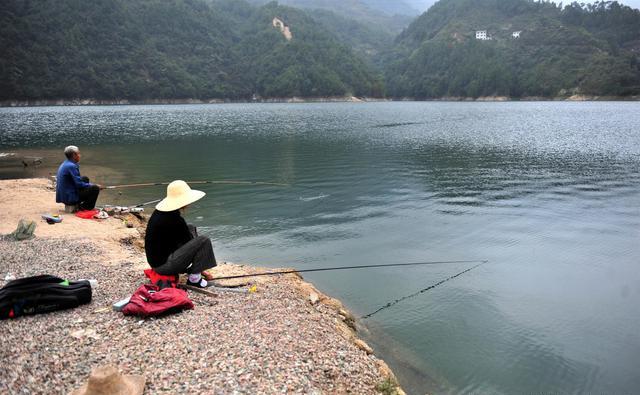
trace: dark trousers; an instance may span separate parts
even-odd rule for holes
[[[96,202],[101,189],[96,185],[92,185],[87,188],[80,188],[78,192],[79,194],[79,201],[78,206],[80,210],[91,210],[95,208]],[[89,182],[89,178],[85,176],[81,178],[86,182]]]
[[[183,273],[200,273],[217,265],[213,250],[212,244],[209,238],[205,236],[197,236],[173,252],[168,258],[166,263],[153,269],[158,273],[164,275],[173,275]]]

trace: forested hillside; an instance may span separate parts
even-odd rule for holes
[[[640,11],[612,2],[566,6],[529,0],[440,0],[402,31],[404,16],[392,16],[394,12],[410,12],[412,4],[425,4],[417,0],[390,4],[374,0],[284,0],[305,9],[284,6],[262,0],[128,0],[3,0],[0,4],[0,100],[84,99],[137,101],[177,99],[210,99],[247,100],[292,97],[358,96],[424,99],[450,97],[506,96],[511,97],[566,97],[574,95],[628,96],[640,94]],[[487,40],[476,39],[476,31],[486,31]],[[273,26],[275,17],[284,26]]]
[[[342,43],[349,46],[359,56],[371,64],[376,66],[379,71],[384,67],[384,59],[383,54],[391,50],[393,46],[396,35],[387,29],[381,29],[374,24],[370,24],[345,17],[333,12],[325,10],[316,9],[306,11],[310,16],[324,28],[331,33]]]
[[[367,5],[372,8],[388,15],[397,15],[416,16],[422,13],[427,7],[422,8],[421,6],[417,5],[415,1],[409,0],[396,0],[392,1],[386,0],[361,0]]]
[[[278,3],[302,9],[325,29],[332,34],[341,42],[352,48],[356,54],[380,70],[384,67],[384,59],[382,55],[392,49],[394,40],[411,22],[420,13],[402,0],[395,1],[383,0],[279,0]],[[271,0],[248,0],[253,4],[264,5],[274,2]]]
[[[279,4],[306,10],[322,10],[332,12],[345,18],[363,23],[370,26],[375,26],[380,30],[398,34],[411,23],[411,22],[420,12],[414,9],[403,0],[277,0]],[[262,5],[275,1],[273,0],[248,0],[254,4]]]
[[[519,97],[526,96],[615,95],[640,94],[640,11],[614,3],[599,3],[582,7],[576,3],[564,8],[552,3],[517,0],[440,0],[399,36],[394,53],[389,59],[385,72],[389,94],[393,96],[421,98],[499,96]],[[479,40],[474,36],[477,30],[487,31],[488,40]],[[519,39],[513,36],[513,32],[520,32]]]
[[[302,11],[272,4],[257,8],[238,0],[219,0],[208,2],[197,0],[98,0],[87,2],[80,0],[4,0],[0,6],[0,99],[7,100],[92,98],[97,99],[127,99],[131,100],[188,98],[209,99],[215,98],[250,99],[255,95],[270,97],[352,95],[379,96],[383,94],[382,80],[348,46],[340,43],[333,35]],[[290,27],[294,37],[289,42],[272,23],[275,16]]]

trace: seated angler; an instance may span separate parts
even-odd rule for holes
[[[167,197],[158,203],[148,222],[145,238],[145,249],[147,260],[156,273],[163,275],[176,275],[182,273],[189,273],[187,284],[202,288],[208,285],[202,273],[206,270],[216,266],[216,261],[210,239],[205,236],[198,236],[194,227],[187,224],[181,215],[189,205],[205,196],[204,192],[191,189],[186,182],[178,180],[170,183],[167,188]]]
[[[56,185],[56,203],[63,203],[67,206],[74,206],[74,212],[76,209],[85,210],[91,210],[95,208],[96,202],[102,186],[90,183],[88,177],[80,176],[79,164],[81,157],[80,150],[75,146],[69,146],[65,148],[64,153],[67,159],[61,164],[57,172]]]

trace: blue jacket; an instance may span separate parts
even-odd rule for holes
[[[80,173],[78,164],[70,160],[65,160],[60,166],[57,173],[56,198],[56,203],[75,204],[79,202],[79,189],[83,188],[87,188],[93,185],[82,180]]]

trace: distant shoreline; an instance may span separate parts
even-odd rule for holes
[[[575,95],[568,97],[539,97],[535,96],[516,98],[504,96],[490,96],[474,98],[470,97],[447,97],[424,99],[408,98],[378,98],[347,96],[325,97],[310,97],[306,98],[296,97],[247,100],[215,99],[206,100],[194,99],[164,99],[130,100],[125,99],[113,100],[91,99],[54,99],[32,100],[10,100],[0,101],[0,107],[31,107],[54,106],[89,106],[112,105],[160,105],[183,104],[214,104],[237,103],[334,103],[349,102],[353,103],[364,102],[406,102],[410,101],[423,102],[527,102],[568,101],[626,101],[631,102],[640,101],[640,96],[609,96]]]
[[[353,96],[339,96],[337,97],[328,97],[306,98],[295,97],[285,98],[275,98],[248,100],[216,99],[200,100],[202,99],[157,99],[137,100],[119,99],[113,100],[91,99],[54,99],[32,100],[10,100],[0,101],[0,107],[27,107],[50,106],[88,106],[111,105],[155,105],[178,104],[214,104],[237,103],[313,103],[336,102],[353,102],[376,101],[389,101],[388,99],[374,98],[360,98]]]

